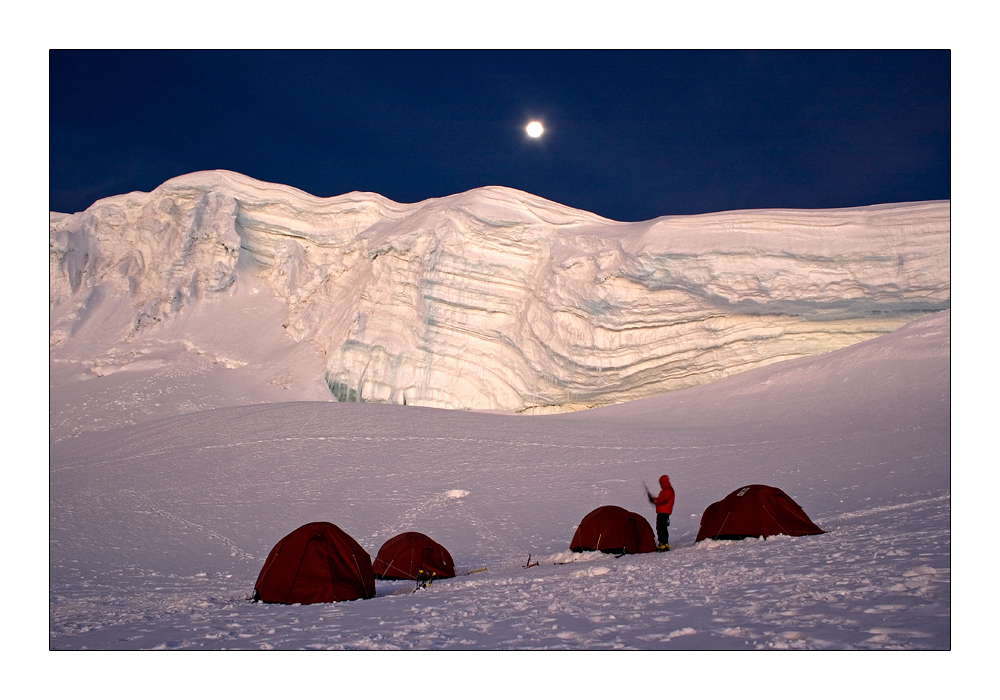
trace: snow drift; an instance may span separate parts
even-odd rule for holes
[[[945,311],[849,348],[751,370],[705,385],[590,411],[531,417],[369,404],[286,402],[193,411],[107,430],[53,429],[49,493],[49,636],[51,649],[944,649],[951,648],[950,312]],[[297,526],[319,520],[335,521],[373,557],[386,539],[406,530],[424,532],[451,551],[458,576],[418,590],[413,582],[377,582],[373,599],[303,606],[255,604],[248,599],[265,559],[278,540]],[[609,502],[652,518],[641,484],[669,472],[678,495],[670,532],[671,552],[623,556],[569,552],[568,542],[583,515]],[[775,484],[797,501],[826,534],[731,542],[695,541],[703,511],[734,488],[749,483]],[[200,387],[166,386],[195,401],[220,392],[221,375],[209,375]],[[95,380],[104,402],[132,401],[113,375]],[[79,396],[58,388],[51,399],[57,411]]]
[[[879,336],[950,304],[949,201],[897,204],[834,210],[762,210],[661,218],[639,223],[615,222],[512,189],[495,186],[412,204],[398,204],[376,194],[354,193],[324,199],[222,170],[179,176],[149,193],[133,193],[101,200],[82,213],[50,216],[50,340],[54,385],[125,371],[147,379],[144,415],[154,416],[152,389],[184,354],[189,370],[229,374],[246,399],[375,402],[461,409],[552,412],[617,403],[696,385],[769,363],[827,351]]]
[[[52,214],[50,282],[49,647],[53,649],[949,649],[951,645],[949,204],[938,201],[831,211],[737,212],[619,224],[508,189],[489,188],[407,206],[362,192],[326,199],[216,171],[177,178],[153,192],[111,197],[78,214]],[[374,599],[300,606],[269,606],[250,601],[253,584],[276,541],[305,522],[336,522],[370,555],[400,531],[424,532],[451,552],[458,576],[417,589],[412,582],[378,581]],[[570,552],[567,545],[583,515],[606,503],[651,516],[642,484],[665,472],[678,490],[668,552],[624,556]],[[703,510],[735,487],[771,483],[795,499],[826,534],[739,542],[695,542]],[[551,411],[616,402],[614,406],[535,417],[437,410],[443,407]]]

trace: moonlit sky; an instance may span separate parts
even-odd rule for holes
[[[52,50],[49,54],[49,120],[50,210],[79,212],[101,197],[153,188],[172,177],[199,170],[227,169],[325,197],[358,190],[376,192],[399,202],[413,202],[489,185],[509,186],[617,220],[636,221],[667,215],[769,207],[820,208],[951,198],[951,55],[949,50],[804,51],[610,50],[447,51],[345,50],[307,51],[162,51]],[[546,128],[541,138],[528,138],[524,126],[537,118]]]

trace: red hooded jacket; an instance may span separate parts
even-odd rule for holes
[[[653,500],[655,507],[655,511],[659,513],[672,514],[675,497],[675,493],[670,483],[668,475],[662,475],[659,480],[661,491]]]

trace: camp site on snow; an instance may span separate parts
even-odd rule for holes
[[[372,598],[376,595],[375,581],[416,580],[426,586],[430,581],[456,577],[455,564],[447,548],[421,532],[403,532],[387,540],[380,548],[374,560],[351,536],[330,522],[315,522],[301,526],[281,539],[269,553],[254,588],[253,599],[264,603],[303,604],[325,603]],[[706,539],[729,540],[787,535],[794,537],[824,533],[792,498],[776,487],[754,484],[739,488],[705,509],[696,542]],[[656,539],[652,528],[644,516],[614,505],[603,505],[583,516],[568,547],[574,553],[593,551],[620,556],[657,552]]]

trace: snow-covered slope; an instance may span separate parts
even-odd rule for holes
[[[700,384],[771,362],[822,352],[876,337],[950,304],[948,201],[898,204],[835,210],[740,211],[621,224],[508,188],[490,187],[423,202],[402,205],[375,194],[355,193],[324,199],[222,170],[181,176],[152,191],[102,199],[83,213],[51,215],[50,317],[54,388],[119,373],[115,380],[143,397],[129,409],[144,417],[247,402],[330,399],[466,409],[549,412],[621,402]],[[202,396],[198,405],[164,407],[164,377],[201,384],[206,373],[229,377],[233,395]]]
[[[397,406],[310,402],[264,403],[185,413],[130,426],[81,432],[72,424],[54,428],[50,470],[49,637],[53,649],[945,649],[951,646],[950,311],[944,311],[852,347],[754,369],[716,382],[617,406],[553,416],[527,417]],[[422,531],[448,547],[463,575],[420,590],[404,582],[379,582],[375,599],[306,606],[257,605],[247,599],[270,548],[292,529],[316,519],[334,522],[374,555],[384,541],[405,530]],[[671,529],[672,552],[621,557],[568,552],[574,528],[591,508],[612,503],[653,518],[640,483],[654,483],[661,473],[669,473],[678,493]],[[705,507],[751,482],[775,485],[793,497],[827,534],[734,542],[693,542]],[[94,410],[139,401],[127,385],[111,383],[121,372],[52,392],[53,413],[69,417],[65,403],[83,400]],[[205,372],[196,386],[159,375],[159,388],[179,405],[226,392],[226,374]],[[662,672],[632,673],[662,686]],[[546,665],[545,675],[561,680],[567,671]]]

